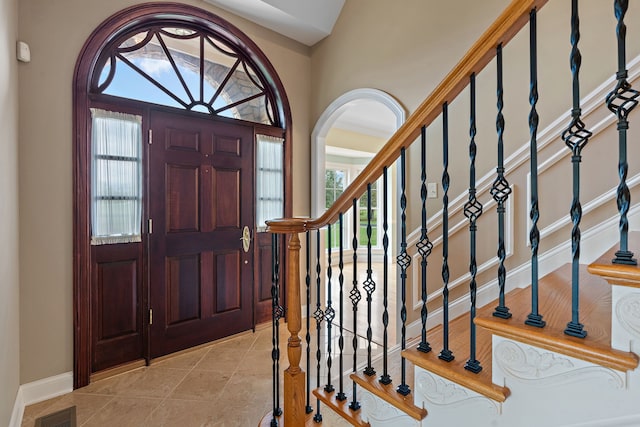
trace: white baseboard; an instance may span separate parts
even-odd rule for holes
[[[26,406],[40,402],[69,393],[73,391],[73,374],[71,371],[61,374],[21,385],[18,391],[15,402],[9,427],[20,427],[24,412]]]
[[[16,397],[13,409],[11,418],[8,427],[21,427],[24,411],[25,406],[24,401],[22,395],[22,391],[19,387]]]

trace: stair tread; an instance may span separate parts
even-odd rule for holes
[[[406,413],[406,414],[419,421],[425,418],[427,414],[427,410],[421,407],[416,406],[413,402],[413,394],[404,396],[396,391],[396,386],[392,383],[385,385],[379,382],[377,376],[368,376],[363,373],[352,373],[350,376],[351,379],[363,388],[374,394],[385,401]]]
[[[409,348],[403,351],[403,356],[413,364],[481,394],[498,402],[504,402],[509,394],[508,388],[492,384],[492,367],[491,332],[477,327],[476,334],[476,358],[481,364],[483,370],[476,374],[463,368],[470,355],[470,344],[469,333],[470,315],[467,313],[449,322],[449,348],[455,356],[454,360],[447,362],[438,357],[443,346],[442,324],[437,326],[428,331],[427,337],[432,349],[428,354],[413,348]],[[493,308],[494,303],[487,306]]]
[[[361,419],[361,410],[355,411],[349,408],[349,406],[351,399],[347,395],[347,399],[342,401],[336,399],[337,391],[327,392],[322,388],[318,388],[313,390],[314,395],[327,406],[351,424],[358,427],[368,427],[371,425]]]
[[[631,287],[640,288],[640,265],[629,265],[613,264],[612,261],[619,246],[617,244],[596,261],[589,265],[588,270],[591,274],[597,275],[603,277],[611,284]],[[640,232],[629,233],[629,247],[640,248]]]
[[[621,371],[633,370],[638,364],[638,357],[633,353],[616,350],[611,347],[611,288],[602,278],[589,274],[586,266],[580,266],[580,322],[584,324],[587,335],[586,339],[569,336],[564,333],[567,323],[571,318],[571,265],[567,264],[539,280],[539,311],[547,325],[543,329],[524,324],[531,309],[530,286],[523,292],[508,293],[506,303],[513,315],[510,319],[493,318],[491,306],[480,309],[475,323],[488,331],[504,337],[516,340]]]

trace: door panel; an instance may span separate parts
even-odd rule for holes
[[[168,163],[166,172],[167,192],[167,233],[174,233],[199,230],[199,169],[195,166],[169,165]]]
[[[256,264],[254,291],[255,295],[254,307],[256,323],[266,322],[272,319],[272,278],[273,274],[272,267],[273,256],[272,243],[272,233],[256,233],[253,245],[254,245]],[[280,288],[279,297],[281,306],[286,307],[285,294],[285,284],[284,245],[285,239],[283,235],[278,238],[279,244],[279,284]]]
[[[229,228],[241,228],[240,205],[238,195],[241,187],[240,170],[223,170],[213,169],[212,176],[214,176],[213,184],[214,192],[214,210],[215,214],[213,223],[214,229]]]
[[[122,261],[97,263],[97,290],[100,303],[98,318],[98,342],[137,332],[138,326],[136,309],[137,297],[137,260]],[[113,304],[120,308],[119,310],[111,310]]]
[[[191,256],[173,257],[167,257],[167,270],[166,279],[168,319],[167,323],[171,325],[179,323],[183,321],[200,318],[200,255],[192,255]]]
[[[224,283],[229,284],[234,283],[239,284],[234,279],[240,272],[240,257],[238,251],[226,253],[219,253],[215,254],[215,271],[216,283]],[[231,310],[236,310],[241,308],[241,298],[242,290],[237,286],[217,286],[216,311],[220,313]]]
[[[244,225],[252,226],[254,222],[253,185],[253,127],[162,112],[152,112],[149,119],[154,141],[150,146],[149,181],[149,210],[154,229],[149,238],[150,247],[149,262],[150,295],[153,320],[151,327],[151,356],[156,357],[249,329],[253,326],[253,250],[244,253],[240,239]]]
[[[92,308],[92,351],[91,368],[94,372],[143,357],[142,285],[141,274],[141,243],[136,243],[92,246]]]

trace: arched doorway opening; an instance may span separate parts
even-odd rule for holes
[[[287,97],[279,77],[262,51],[242,32],[224,19],[196,7],[173,3],[149,3],[127,8],[104,21],[89,38],[78,57],[74,77],[74,387],[88,385],[91,373],[138,360],[145,361],[254,327],[271,315],[271,238],[264,233],[263,220],[291,214],[291,116]]]
[[[347,92],[332,102],[321,115],[314,128],[312,135],[312,217],[319,217],[353,180],[400,126],[404,123],[406,114],[405,110],[398,101],[388,94],[376,89],[362,88]],[[374,212],[372,225],[373,231],[371,239],[373,266],[374,274],[382,269],[382,191],[376,191],[382,186],[382,182],[372,183],[373,194],[372,205]],[[359,259],[366,259],[366,245],[362,244],[366,239],[366,224],[362,220],[367,201],[363,199],[357,202],[355,219],[346,219],[344,248],[349,248],[351,244],[351,236],[358,236],[359,246]],[[392,208],[388,220],[390,224],[396,224],[396,229],[388,231],[390,247],[396,247],[396,238],[399,234],[399,222],[396,221],[398,203],[392,203],[398,193],[394,187],[398,185],[398,181],[395,177],[395,167],[391,166],[390,173],[389,204]],[[396,308],[393,304],[390,310],[389,339],[393,342],[398,335],[395,330],[397,326],[393,321]],[[395,264],[391,263],[391,274],[392,279],[390,295],[396,295]],[[344,258],[349,259],[353,251],[346,249]],[[335,237],[332,240],[332,247],[340,246]],[[374,341],[381,344],[380,337],[374,335]],[[362,272],[366,271],[367,266],[361,266],[358,270]],[[339,295],[331,295],[334,300],[339,299]],[[365,277],[360,277],[360,282],[364,281]],[[359,312],[358,316],[363,316],[364,312]]]

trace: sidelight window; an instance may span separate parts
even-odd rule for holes
[[[266,221],[272,219],[282,218],[284,214],[284,139],[265,135],[257,135],[256,148],[256,221],[258,230],[262,231],[266,229]]]
[[[91,109],[92,119],[92,137],[91,188],[92,199],[91,208],[91,245],[136,242],[141,241],[142,185],[142,137],[140,116],[96,109]]]

